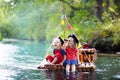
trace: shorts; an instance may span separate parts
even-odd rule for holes
[[[72,65],[73,64],[78,65],[78,61],[76,60],[67,60],[64,62],[64,66],[68,65],[66,64]]]

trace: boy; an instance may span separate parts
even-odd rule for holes
[[[64,54],[66,54],[64,50],[61,49],[61,45],[62,46],[64,42],[60,36],[59,38],[55,38],[53,42],[54,48],[53,53],[54,55],[53,56],[49,55],[46,57],[46,61],[47,60],[49,64],[58,64],[63,65],[63,64],[66,59],[66,55]]]

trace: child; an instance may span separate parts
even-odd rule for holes
[[[83,44],[83,48],[86,49],[90,48],[89,47],[88,42],[84,42]]]
[[[78,65],[79,61],[79,56],[78,52],[77,45],[79,42],[79,41],[74,34],[70,34],[68,37],[68,41],[65,41],[64,45],[63,46],[64,50],[65,48],[66,54],[66,61],[65,62],[66,70],[67,74],[70,70],[71,67],[71,71],[74,73],[76,70],[76,65]]]
[[[63,46],[64,41],[59,37],[60,38],[55,38],[53,42],[54,48],[53,52],[54,56],[48,55],[46,58],[47,61],[51,64],[58,64],[63,65],[63,63],[66,59],[66,55],[64,54],[66,54],[64,50],[61,49],[62,44]]]

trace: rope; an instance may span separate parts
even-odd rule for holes
[[[60,28],[61,28],[61,24],[58,24],[57,28],[56,26],[56,31],[53,37],[52,42],[54,38],[57,37],[58,37],[57,32],[59,32]],[[52,43],[51,43],[45,55],[46,58],[49,53],[51,49],[52,45]]]
[[[65,8],[63,4],[62,13],[63,11],[63,17],[62,15],[63,19],[64,25],[65,23],[65,19],[66,17],[65,12]],[[66,28],[64,26],[64,40],[66,36]]]
[[[74,31],[67,17],[65,18],[68,24],[69,27],[70,25],[70,29],[73,34],[74,32]]]

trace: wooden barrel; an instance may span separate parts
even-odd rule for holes
[[[92,48],[93,49],[79,49],[79,54],[80,52],[79,58],[81,63],[86,62],[94,62],[96,55],[95,57],[96,51],[96,50]]]

